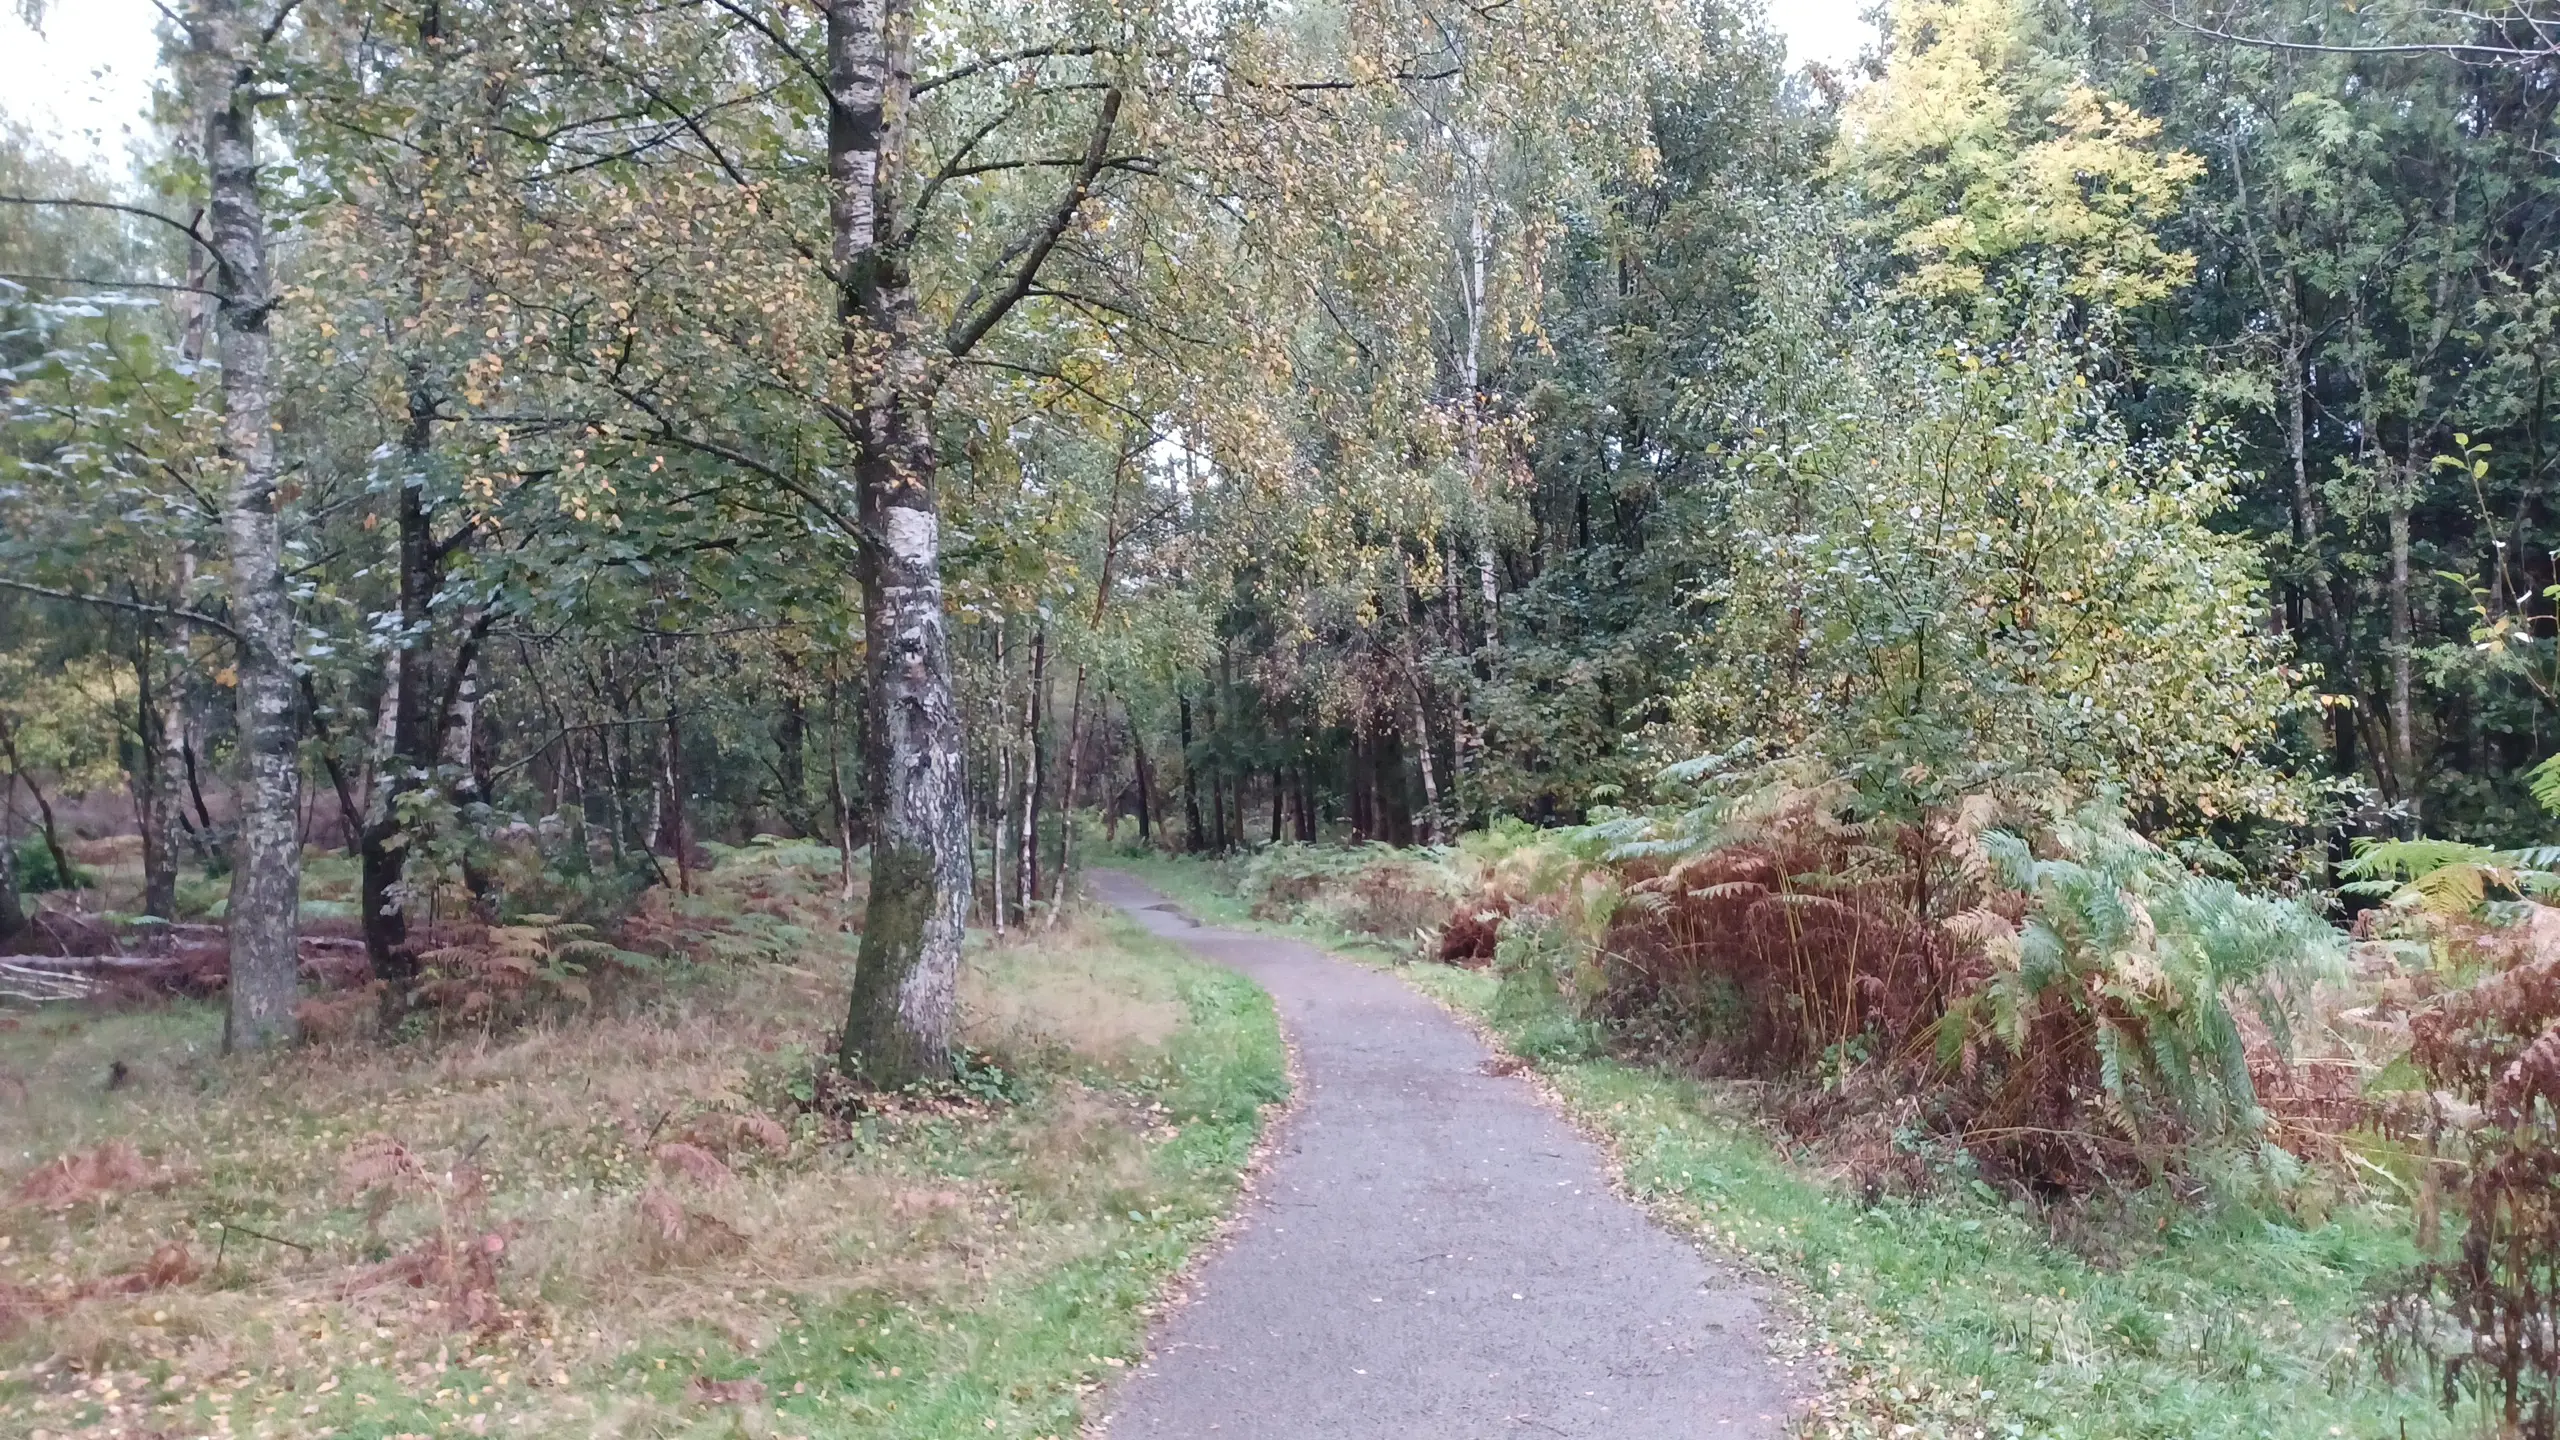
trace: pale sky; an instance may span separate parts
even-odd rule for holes
[[[1766,0],[1770,26],[1787,37],[1790,60],[1798,64],[1817,61],[1844,69],[1875,37],[1875,29],[1861,17],[1873,0]]]
[[[154,28],[160,16],[149,0],[49,0],[43,34],[33,33],[18,17],[15,5],[0,6],[0,106],[70,156],[92,160],[120,176],[129,168],[129,142],[146,130],[152,88],[158,74],[160,49]]]
[[[42,36],[30,31],[11,5],[0,5],[0,106],[71,156],[86,158],[121,176],[128,167],[129,142],[143,132],[159,63],[158,14],[150,0],[52,0]],[[1767,0],[1770,24],[1786,36],[1792,61],[1846,65],[1873,36],[1873,29],[1859,16],[1872,0]]]

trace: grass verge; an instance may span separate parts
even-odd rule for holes
[[[1256,987],[1117,920],[1084,916],[1029,944],[974,949],[963,989],[969,1043],[980,1055],[957,1092],[835,1121],[799,1104],[849,979],[849,940],[811,925],[788,959],[676,966],[638,993],[503,1034],[304,1050],[262,1061],[218,1058],[219,1013],[204,1005],[17,1013],[0,1020],[0,1434],[19,1436],[853,1436],[1072,1436],[1091,1392],[1139,1351],[1154,1298],[1233,1200],[1267,1107],[1286,1097],[1285,1057],[1269,1001]],[[745,859],[709,874],[707,908],[773,892]]]
[[[2229,1194],[2185,1201],[2159,1194],[2132,1196],[2072,1247],[2057,1243],[2044,1219],[1955,1182],[1927,1198],[1867,1200],[1790,1153],[1739,1088],[1672,1075],[1557,1040],[1570,1026],[1554,997],[1483,972],[1412,963],[1401,971],[1417,987],[1478,1023],[1535,1065],[1579,1122],[1613,1146],[1630,1192],[1666,1219],[1754,1261],[1781,1282],[1800,1311],[1807,1343],[1831,1376],[1825,1403],[1807,1427],[1812,1434],[1971,1437],[2277,1437],[2325,1440],[2456,1433],[2429,1393],[2382,1383],[2359,1342],[2369,1284],[2413,1259],[2407,1211],[2366,1197],[2314,1223],[2250,1200],[2248,1167],[2234,1165]],[[1285,933],[1290,926],[1255,920],[1231,889],[1232,872],[1210,862],[1146,857],[1119,863],[1212,922]],[[1376,945],[1301,930],[1301,935],[1374,961],[1399,959]]]

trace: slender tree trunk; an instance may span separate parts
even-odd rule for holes
[[[10,768],[12,783],[24,782],[38,810],[40,834],[56,876],[56,884],[67,888],[72,884],[73,868],[60,841],[55,814],[45,794],[21,758],[15,744],[15,734],[4,719],[0,719],[0,758],[6,758]]]
[[[1040,888],[1039,815],[1046,781],[1042,738],[1045,679],[1045,628],[1034,633],[1029,660],[1028,684],[1023,713],[1025,768],[1021,802],[1017,876],[1020,883],[1020,923],[1029,926]]]
[[[786,677],[774,737],[777,750],[777,774],[783,818],[795,838],[806,835],[809,830],[805,759],[807,728],[805,708],[796,674]]]
[[[1198,792],[1198,761],[1193,753],[1194,737],[1193,715],[1190,697],[1186,693],[1179,697],[1179,739],[1182,746],[1184,799],[1186,824],[1185,849],[1196,853],[1205,847],[1208,837],[1203,825]]]
[[[366,821],[358,846],[361,920],[371,972],[391,988],[393,1001],[417,978],[417,960],[409,950],[404,878],[410,844],[403,800],[431,786],[451,716],[441,691],[463,677],[459,671],[439,681],[434,669],[433,608],[441,587],[445,551],[435,537],[425,486],[432,432],[433,401],[421,373],[412,368],[408,388],[408,419],[401,441],[405,464],[394,506],[401,628],[388,664],[382,711],[377,717],[377,740],[388,740],[368,787]]]
[[[676,862],[680,894],[691,895],[690,839],[688,817],[688,784],[683,759],[683,741],[673,663],[667,663],[661,671],[665,694],[661,752],[662,802],[656,818],[653,848],[672,854]]]
[[[1010,660],[1000,620],[994,668],[998,682],[994,722],[989,726],[997,756],[997,780],[991,800],[991,882],[995,933],[1001,937],[1006,931],[1012,900],[1007,877],[1006,858],[1012,833],[1010,818],[1014,795],[1013,746],[1004,713],[1010,706]]]
[[[1272,782],[1269,843],[1276,845],[1283,841],[1284,803],[1286,791],[1286,772],[1276,766],[1271,772]]]
[[[830,705],[830,738],[828,754],[829,799],[838,843],[840,899],[849,905],[854,894],[854,853],[853,813],[843,781],[841,758],[841,695]]]
[[[1231,848],[1226,806],[1224,735],[1220,727],[1217,697],[1214,693],[1206,703],[1205,718],[1212,757],[1207,776],[1211,799],[1212,849],[1223,855]]]
[[[1056,871],[1052,887],[1052,907],[1044,928],[1053,928],[1063,909],[1071,864],[1082,755],[1082,713],[1085,696],[1086,668],[1079,663],[1074,682],[1065,745],[1065,772],[1059,816],[1061,833]]]
[[[1133,717],[1126,715],[1132,748],[1136,790],[1136,819],[1141,847],[1152,844],[1152,811],[1150,770],[1141,729]]]
[[[863,391],[855,471],[866,642],[866,784],[871,815],[871,891],[839,1063],[873,1085],[896,1086],[948,1071],[961,949],[970,899],[970,856],[961,731],[943,610],[932,410],[941,372],[902,254],[889,244],[913,80],[907,49],[913,25],[908,0],[825,0],[832,263],[840,282],[839,314],[849,378]]]
[[[137,687],[136,736],[137,765],[134,774],[139,791],[137,808],[143,849],[144,887],[142,913],[165,920],[175,919],[176,858],[175,838],[181,812],[176,792],[176,774],[170,766],[163,741],[168,727],[165,712],[175,710],[174,697],[161,693],[154,683],[158,661],[147,644],[134,652]]]
[[[1415,718],[1419,772],[1425,799],[1425,810],[1422,819],[1423,843],[1438,844],[1440,829],[1440,794],[1435,772],[1427,686],[1419,626],[1413,619],[1410,568],[1400,544],[1398,549],[1399,571],[1398,610],[1404,622],[1405,659]]]
[[[5,787],[0,787],[0,943],[6,943],[26,928],[27,920],[21,899],[16,864],[16,837],[10,819],[14,806],[15,778],[13,774]]]
[[[254,31],[238,0],[200,0],[188,18],[193,56],[201,71],[213,249],[217,256],[217,357],[223,418],[217,449],[230,483],[224,502],[234,621],[240,637],[235,667],[240,788],[237,850],[227,911],[230,965],[226,1050],[253,1051],[288,1042],[296,1035],[301,784],[293,628],[281,557],[277,456],[274,438],[275,362],[268,324],[275,300],[266,258],[266,225],[256,151]]]
[[[2388,603],[2392,765],[2408,815],[2412,835],[2419,832],[2422,798],[2417,778],[2414,736],[2413,675],[2413,630],[2410,585],[2410,492],[2415,488],[2415,451],[2418,443],[2414,435],[2410,441],[2412,472],[2403,479],[2403,490],[2394,497],[2388,517],[2389,570],[2388,577]]]

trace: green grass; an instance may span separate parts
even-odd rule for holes
[[[2359,1338],[2369,1285],[2413,1259],[2406,1212],[2368,1199],[2311,1224],[2240,1199],[2186,1205],[2160,1195],[2136,1196],[2108,1224],[2100,1260],[2056,1243],[2039,1218],[1958,1185],[1925,1199],[1869,1202],[1789,1155],[1733,1092],[1640,1066],[1534,1043],[1557,1022],[1486,973],[1421,963],[1402,969],[1412,984],[1500,1035],[1540,1069],[1582,1124],[1614,1147],[1630,1190],[1665,1218],[1757,1263],[1782,1282],[1800,1312],[1803,1345],[1832,1375],[1813,1434],[1975,1437],[2299,1437],[2303,1440],[2454,1433],[2427,1393],[2382,1384]],[[1254,924],[1215,867],[1196,861],[1146,858],[1124,866],[1216,924]]]

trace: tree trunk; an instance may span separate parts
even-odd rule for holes
[[[1056,872],[1052,888],[1052,907],[1045,925],[1053,929],[1063,909],[1072,857],[1076,805],[1081,774],[1082,748],[1081,724],[1086,682],[1085,666],[1079,664],[1074,681],[1065,751],[1066,766],[1059,813],[1061,833]]]
[[[281,560],[278,465],[274,439],[275,361],[268,323],[275,302],[266,256],[266,228],[256,152],[254,32],[236,0],[200,0],[189,19],[194,58],[203,69],[204,155],[209,174],[212,247],[218,257],[216,354],[223,416],[217,451],[230,481],[223,507],[232,583],[231,606],[239,640],[235,669],[240,787],[237,847],[227,912],[230,964],[225,1050],[250,1051],[288,1042],[296,1035],[301,784],[293,625]]]
[[[782,818],[795,839],[806,836],[810,829],[807,804],[805,755],[807,726],[804,702],[794,676],[785,681],[774,737],[777,750],[777,772]]]
[[[1023,714],[1025,769],[1021,799],[1017,877],[1019,881],[1019,914],[1021,923],[1028,927],[1040,891],[1039,815],[1046,781],[1042,740],[1045,675],[1045,628],[1034,632],[1029,661],[1028,684]]]
[[[1132,748],[1136,790],[1136,818],[1141,848],[1151,845],[1152,831],[1151,786],[1150,771],[1140,726],[1130,717],[1128,727]]]
[[[1219,710],[1213,697],[1207,704],[1206,722],[1213,759],[1207,774],[1211,801],[1212,847],[1216,853],[1225,854],[1230,848],[1230,835],[1227,818],[1223,736],[1219,724]]]
[[[997,759],[996,782],[990,799],[991,903],[993,929],[1000,938],[1006,933],[1011,902],[1006,866],[1007,842],[1012,832],[1009,822],[1014,791],[1013,746],[1003,718],[1010,692],[1009,662],[1002,621],[998,621],[994,670],[998,679],[998,693],[994,702],[995,718],[989,728]]]
[[[71,863],[60,842],[56,819],[49,801],[18,753],[13,732],[4,719],[0,719],[0,758],[7,759],[13,783],[23,781],[38,809],[40,834],[56,876],[57,885],[70,889],[73,873]]]
[[[1413,599],[1409,564],[1399,543],[1399,582],[1397,611],[1404,622],[1405,658],[1415,717],[1419,771],[1426,804],[1422,820],[1422,838],[1426,844],[1438,844],[1441,807],[1439,789],[1434,769],[1432,730],[1429,715],[1429,700],[1418,625],[1413,618]]]
[[[1203,849],[1208,837],[1204,829],[1198,794],[1198,764],[1192,752],[1194,741],[1193,715],[1190,697],[1185,693],[1179,699],[1179,738],[1184,762],[1183,775],[1186,826],[1185,849],[1196,853]]]
[[[142,644],[133,653],[137,687],[135,765],[133,769],[144,876],[142,914],[166,920],[175,919],[176,833],[180,812],[175,787],[176,776],[169,764],[163,741],[167,727],[162,712],[176,708],[154,683],[157,665],[149,645]]]
[[[16,868],[16,839],[9,818],[14,805],[14,775],[8,786],[0,789],[0,942],[8,941],[26,928],[27,920],[21,901]]]
[[[680,894],[690,895],[690,854],[686,776],[683,760],[682,732],[673,665],[669,662],[662,671],[666,705],[662,727],[660,804],[655,821],[652,849],[671,854],[676,861]]]
[[[850,904],[854,889],[853,851],[854,845],[852,808],[843,784],[840,756],[840,737],[833,733],[841,727],[834,724],[831,717],[828,776],[831,811],[835,825],[839,857],[840,899]]]
[[[2389,567],[2388,586],[2389,657],[2391,693],[2391,763],[2400,797],[2408,809],[2410,834],[2419,834],[2421,798],[2417,777],[2414,737],[2413,675],[2413,630],[2409,574],[2410,552],[2410,519],[2409,490],[2414,488],[2414,472],[2402,482],[2408,487],[2395,497],[2388,518]],[[2410,441],[2413,457],[2417,442],[2414,438]]]
[[[409,949],[403,880],[410,846],[402,800],[431,784],[449,714],[433,666],[433,605],[441,588],[444,554],[435,537],[424,486],[434,405],[419,374],[412,372],[408,389],[408,422],[401,437],[405,468],[395,502],[400,636],[389,663],[377,734],[388,742],[367,788],[365,827],[359,841],[359,896],[368,961],[373,974],[397,995],[417,979],[418,963]]]
[[[839,315],[850,378],[863,390],[855,465],[866,648],[866,786],[871,814],[871,893],[838,1063],[871,1084],[891,1088],[947,1072],[970,884],[969,839],[961,760],[962,743],[943,609],[932,409],[940,375],[904,259],[882,240],[896,231],[890,214],[913,82],[906,48],[913,27],[907,0],[826,0],[831,257],[840,284]]]

